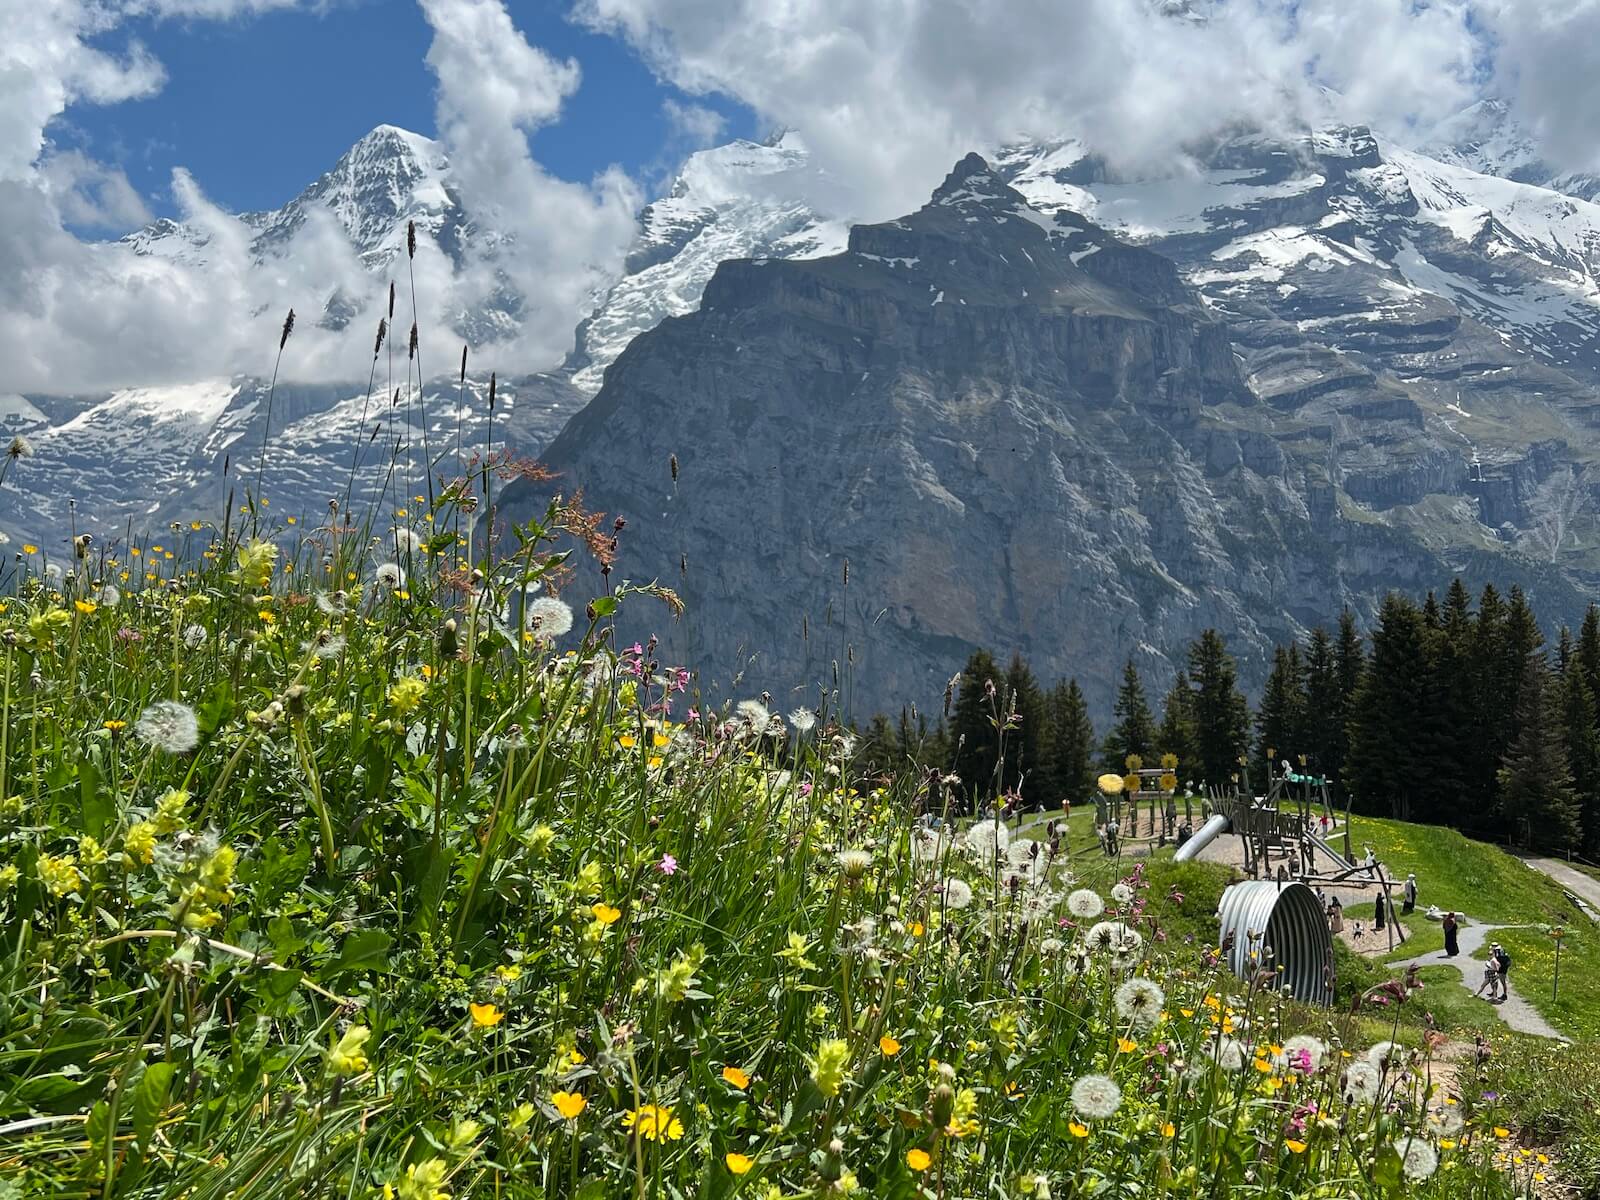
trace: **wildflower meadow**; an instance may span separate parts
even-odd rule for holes
[[[255,514],[117,548],[77,541],[58,560],[31,546],[9,567],[0,612],[0,1195],[117,1197],[588,1197],[1513,1196],[1536,1184],[1512,1164],[1494,1103],[1438,1074],[1426,1048],[1371,1041],[1354,1018],[1295,1006],[1263,980],[1236,980],[1204,938],[1168,936],[1182,900],[1134,869],[1077,878],[1069,852],[953,810],[954,781],[933,770],[868,781],[825,691],[781,715],[763,698],[713,708],[688,672],[611,636],[619,605],[672,619],[676,598],[663,588],[614,584],[603,522],[558,502],[500,557],[474,535],[472,481],[456,480],[378,533],[340,517],[265,527]]]

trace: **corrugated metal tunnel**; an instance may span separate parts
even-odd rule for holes
[[[1250,881],[1229,886],[1219,903],[1219,945],[1227,945],[1230,932],[1233,936],[1228,953],[1229,967],[1243,980],[1262,970],[1279,972],[1280,986],[1302,1001],[1324,1005],[1332,1003],[1332,941],[1325,912],[1311,888],[1299,882]]]

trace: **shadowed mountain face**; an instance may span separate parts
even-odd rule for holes
[[[1555,612],[1575,611],[1579,594],[1559,574],[1507,553],[1458,494],[1435,519],[1410,513],[1465,477],[1460,437],[1428,416],[1399,371],[1299,336],[1296,328],[1260,304],[1234,314],[1194,291],[1173,258],[1127,242],[1068,210],[1042,214],[980,157],[968,156],[920,211],[901,220],[853,229],[845,254],[801,261],[724,262],[706,287],[701,308],[638,337],[608,371],[604,388],[547,449],[545,460],[595,507],[627,517],[621,574],[678,587],[689,611],[665,633],[664,656],[694,663],[732,693],[830,685],[837,662],[846,699],[859,714],[913,700],[931,708],[966,655],[977,646],[1022,650],[1042,676],[1079,674],[1096,708],[1108,710],[1119,664],[1130,655],[1160,680],[1202,628],[1225,629],[1250,681],[1260,678],[1271,644],[1335,616],[1345,602],[1370,611],[1386,589],[1430,587],[1455,572],[1524,584]],[[1451,346],[1498,352],[1498,343],[1444,302],[1426,296],[1363,333],[1425,380]],[[1342,277],[1332,276],[1315,303],[1337,309]],[[633,618],[639,631],[665,624],[648,612]],[[528,515],[539,496],[507,497]]]

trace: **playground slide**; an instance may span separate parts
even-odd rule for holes
[[[1329,857],[1343,870],[1355,870],[1355,864],[1350,862],[1338,851],[1333,848],[1328,842],[1316,835],[1308,832],[1307,837],[1316,847]]]
[[[1231,823],[1229,817],[1219,813],[1210,817],[1195,834],[1176,851],[1174,861],[1182,862],[1191,860],[1220,835],[1228,831]]]

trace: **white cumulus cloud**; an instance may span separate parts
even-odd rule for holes
[[[1235,124],[1272,125],[1341,115],[1391,127],[1436,120],[1471,101],[1481,43],[1463,0],[1074,0],[785,0],[576,0],[577,19],[625,38],[666,78],[690,93],[723,93],[746,103],[773,125],[800,129],[840,191],[832,200],[838,212],[870,218],[888,217],[917,205],[960,155],[1020,136],[1081,135],[1118,165],[1141,168],[1168,163],[1183,146]]]

